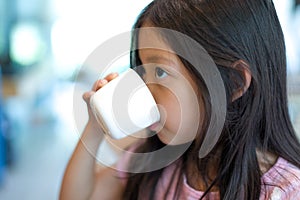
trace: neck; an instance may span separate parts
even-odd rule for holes
[[[213,156],[206,160],[207,163],[205,167],[203,162],[198,165],[203,166],[203,169],[207,169],[202,174],[199,170],[197,163],[196,165],[195,163],[199,162],[198,155],[193,158],[188,158],[187,162],[187,166],[186,175],[188,184],[193,188],[199,191],[206,191],[209,186],[210,186],[217,175],[219,163],[220,161],[221,152],[219,149],[212,154]],[[218,191],[218,188],[214,185],[211,190],[212,191]],[[209,176],[204,177],[203,174],[207,174]]]
[[[220,162],[221,150],[217,150],[214,154],[214,156],[209,159],[208,160],[207,166],[206,168],[207,170],[205,174],[208,174],[207,178],[204,178],[199,171],[196,162],[199,162],[198,158],[188,158],[186,172],[187,182],[190,186],[196,190],[201,191],[206,191],[216,177],[217,176],[219,163]],[[266,173],[275,163],[278,157],[278,156],[269,152],[264,152],[257,150],[256,153],[259,166],[260,170],[261,170],[262,174]],[[214,185],[210,191],[218,191],[218,187]]]

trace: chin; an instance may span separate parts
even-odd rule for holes
[[[174,135],[170,137],[170,135],[168,138],[168,135],[161,133],[163,132],[158,132],[157,135],[160,141],[166,145],[174,146],[179,145],[186,144],[191,142],[194,141],[186,138],[181,138],[177,137],[176,139],[175,134]]]

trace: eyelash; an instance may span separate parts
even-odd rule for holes
[[[168,77],[168,72],[167,72],[163,69],[160,67],[155,67],[155,77],[159,79],[162,79],[166,77],[167,75]],[[143,76],[144,76],[146,72],[143,66],[137,66],[139,67],[135,67],[135,71],[138,73],[141,78],[143,78]]]
[[[159,67],[156,67],[155,70],[155,76],[158,78],[162,79],[166,77],[167,75],[168,77],[168,73],[166,71]],[[161,75],[158,74],[163,73],[164,75],[162,78]]]

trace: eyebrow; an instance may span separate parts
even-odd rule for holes
[[[164,56],[156,55],[152,55],[154,56],[150,56],[145,59],[147,62],[152,63],[158,63],[158,61],[164,61],[169,63],[173,63],[171,64],[175,65],[174,61]]]

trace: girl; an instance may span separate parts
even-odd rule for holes
[[[131,150],[137,152],[151,152],[171,143],[175,147],[190,142],[190,146],[179,159],[164,168],[149,172],[133,174],[117,172],[110,168],[105,168],[95,173],[95,160],[90,154],[95,155],[103,136],[99,137],[99,132],[102,132],[90,110],[89,97],[118,74],[112,74],[94,84],[92,91],[85,93],[83,97],[88,105],[90,118],[66,170],[61,191],[61,199],[213,199],[224,199],[228,200],[243,199],[300,199],[300,146],[290,120],[287,107],[286,76],[286,61],[284,39],[272,0],[188,0],[155,0],[143,10],[134,27],[142,30],[148,27],[160,27],[180,32],[192,38],[202,45],[215,62],[222,77],[226,91],[227,112],[224,127],[216,145],[205,157],[199,157],[199,151],[207,130],[211,113],[211,100],[203,80],[198,70],[185,59],[171,52],[180,44],[163,33],[138,31],[132,37],[131,64],[148,84],[149,88],[158,104],[164,108],[161,121],[148,129],[156,135],[134,145]],[[120,168],[133,166],[137,161],[126,155],[118,164]],[[152,48],[142,49],[150,43],[162,46],[168,51]],[[193,94],[197,94],[198,104],[190,104]],[[176,93],[182,94],[181,103],[176,100]],[[192,127],[196,127],[197,135],[190,134]],[[201,113],[197,121],[192,118]],[[85,148],[83,144],[88,145],[89,153]],[[173,140],[178,133],[180,139]],[[187,90],[189,84],[193,88]]]

